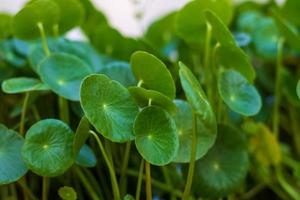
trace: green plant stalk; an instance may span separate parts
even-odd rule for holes
[[[275,170],[276,172],[276,176],[278,180],[279,183],[284,190],[293,198],[291,199],[298,200],[300,199],[300,194],[286,181],[282,173],[281,168],[277,167]]]
[[[94,131],[90,130],[90,132],[95,138],[97,142],[101,152],[102,152],[104,159],[108,167],[111,178],[113,191],[114,199],[117,200],[121,200],[120,195],[120,194],[116,177],[115,171],[110,161],[109,157],[108,157],[103,145],[100,139]]]
[[[168,166],[163,166],[161,167],[164,178],[168,186],[169,185],[173,187],[170,177],[168,170],[165,168]],[[172,193],[171,196],[171,200],[176,200],[176,198]]]
[[[100,199],[105,199],[102,194],[103,193],[102,189],[94,176],[88,168],[82,168],[83,171],[86,176],[93,186],[93,189],[94,187],[97,194],[98,194]]]
[[[152,183],[153,187],[155,187],[162,190],[170,193],[175,195],[175,196],[179,198],[182,197],[182,193],[181,191],[176,189],[171,186],[161,182],[153,178],[152,179]],[[145,181],[146,181],[146,176],[142,174],[143,175],[139,176],[139,172],[135,170],[129,169],[128,168],[127,173],[130,176],[138,177],[142,177],[141,179]]]
[[[76,174],[77,174],[82,183],[86,189],[87,189],[88,193],[92,199],[93,200],[101,200],[97,195],[90,183],[87,179],[85,175],[83,173],[79,167],[75,167]]]
[[[291,129],[293,134],[293,138],[294,144],[298,158],[300,157],[300,135],[298,134],[300,131],[299,125],[298,124],[299,122],[297,120],[297,111],[295,111],[295,109],[291,106],[289,106],[289,113],[291,125]]]
[[[148,200],[152,200],[152,195],[151,180],[151,166],[149,162],[145,161],[145,165],[146,181],[146,199]]]
[[[197,123],[196,115],[193,110],[193,123],[192,138],[192,142],[191,155],[189,167],[188,173],[187,180],[184,191],[182,196],[182,200],[188,200],[192,184],[193,180],[195,164],[196,155],[197,143],[197,135],[196,137]]]
[[[136,193],[136,200],[140,200],[140,196],[142,183],[143,176],[144,166],[144,160],[142,157],[140,167],[139,169],[138,178]],[[126,173],[128,173],[127,170]]]
[[[211,87],[212,79],[212,72],[210,60],[211,58],[211,50],[210,46],[212,37],[212,28],[211,24],[207,22],[207,26],[205,42],[204,57],[205,76],[206,90],[209,101],[210,103],[213,99],[212,100],[213,96],[212,98],[213,91]]]
[[[17,198],[17,194],[15,184],[10,184],[9,187],[10,187],[11,195],[14,200],[15,200],[19,199]]]
[[[43,180],[42,187],[42,200],[47,200],[48,198],[48,194],[49,182],[49,178],[47,177],[42,177],[42,182]]]
[[[38,25],[37,26],[40,32],[42,43],[43,48],[46,55],[47,56],[51,55],[50,54],[50,51],[49,50],[47,41],[45,32],[43,24],[40,22],[36,24]]]
[[[68,101],[62,97],[60,96],[58,97],[59,111],[59,116],[61,120],[68,124],[70,120],[69,113],[69,108]]]
[[[20,122],[19,132],[23,137],[25,130],[24,132],[25,121],[26,113],[28,102],[30,95],[30,94],[28,91],[25,95],[22,107],[22,110]]]
[[[277,49],[278,49],[277,57],[276,70],[275,90],[275,98],[273,114],[273,131],[275,135],[276,138],[278,138],[279,134],[279,128],[280,116],[279,111],[280,107],[281,95],[280,87],[281,83],[281,79],[280,75],[282,64],[283,49],[284,39],[282,38],[281,37],[278,41]]]
[[[38,198],[34,196],[34,195],[28,187],[28,186],[19,180],[18,182],[17,182],[20,187],[21,187],[23,191],[25,191],[28,197],[32,200],[38,200]]]
[[[126,192],[127,183],[126,185],[127,180],[126,175],[126,171],[128,167],[130,152],[131,147],[131,143],[130,141],[126,143],[125,152],[125,153],[121,169],[121,175],[119,183],[120,187],[120,190],[121,196],[124,196]]]

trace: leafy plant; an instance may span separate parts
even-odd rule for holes
[[[97,10],[89,0],[31,0],[14,16],[0,13],[0,80],[2,87],[0,100],[0,199],[61,199],[65,200],[86,199],[98,200],[107,199],[123,200],[142,199],[259,199],[300,199],[299,171],[300,141],[300,105],[299,54],[300,50],[299,13],[300,5],[297,0],[287,0],[281,8],[272,2],[262,5],[251,2],[235,5],[229,0],[196,0],[188,2],[184,7],[157,20],[147,29],[141,38],[126,37],[110,25],[104,14]],[[81,28],[89,42],[79,42],[64,38],[66,33],[76,27]]]

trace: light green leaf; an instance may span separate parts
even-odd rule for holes
[[[6,39],[6,38],[12,34],[12,16],[11,16],[8,14],[4,13],[0,13],[0,40]]]
[[[40,32],[38,27],[38,23],[42,24],[46,34],[53,35],[53,26],[59,22],[60,10],[58,6],[54,1],[50,0],[35,0],[28,3],[14,16],[13,21],[13,29],[15,36],[21,39],[34,39],[40,37]]]
[[[160,166],[165,165],[169,163],[173,160],[177,153],[179,147],[179,143],[178,136],[176,132],[176,126],[175,122],[170,115],[166,111],[159,107],[155,106],[150,106],[143,109],[138,115],[135,121],[134,126],[134,130],[136,137],[135,143],[138,151],[146,161],[154,165]]]
[[[148,106],[150,99],[151,101],[151,105],[155,105],[163,108],[167,111],[172,114],[176,113],[176,107],[172,100],[170,99],[166,96],[159,92],[152,90],[147,90],[143,88],[133,86],[135,87],[128,87],[129,91],[134,98],[138,105],[143,108],[144,107]]]
[[[67,186],[62,186],[64,187],[59,188],[58,193],[62,200],[76,200],[77,198],[77,194],[75,190],[71,187]]]
[[[91,69],[86,65],[83,61],[76,57],[65,53],[54,53],[44,59],[40,64],[39,71],[41,78],[55,93],[65,98],[70,100],[77,101],[80,99],[80,85],[83,79],[88,75],[92,73]]]
[[[199,126],[201,132],[204,133],[208,133],[212,135],[216,135],[217,131],[217,125],[215,116],[206,96],[201,87],[201,86],[198,81],[189,69],[181,62],[179,64],[180,68],[179,73],[181,84],[184,91],[187,99],[192,108],[193,112],[197,115],[197,126]]]
[[[22,148],[22,155],[23,159],[30,169],[35,173],[41,176],[52,177],[61,175],[71,167],[74,162],[73,140],[74,136],[73,132],[66,124],[61,121],[53,119],[48,119],[37,122],[27,131],[24,144]]]
[[[248,82],[241,74],[236,71],[232,70],[228,70],[221,72],[218,82],[218,86],[219,92],[223,100],[229,107],[231,109],[236,112],[245,116],[251,116],[255,115],[261,110],[262,104],[261,98],[258,92],[255,87]]]
[[[245,135],[240,131],[234,128],[227,125],[220,124],[218,127],[218,136],[215,144],[208,152],[203,158],[196,162],[194,178],[193,184],[193,188],[194,192],[202,197],[207,198],[211,198],[216,199],[221,198],[227,196],[237,188],[242,182],[246,177],[249,165],[249,160],[248,155]]]
[[[21,157],[21,149],[24,142],[24,139],[16,132],[12,130],[7,129],[4,125],[0,124],[0,172],[1,170],[0,177],[0,185],[8,184],[14,182],[18,180],[23,176],[25,175],[28,170],[28,169]]]
[[[39,91],[50,90],[49,86],[39,81],[38,79],[25,77],[19,77],[17,78],[13,78],[3,81],[2,85],[2,89],[5,93],[14,94],[28,92],[35,91]]]
[[[186,101],[180,100],[174,100],[177,107],[177,111],[174,119],[176,123],[179,140],[180,143],[178,153],[176,157],[173,161],[176,162],[180,162],[185,163],[190,162],[191,155],[192,137],[192,110],[190,105]],[[197,125],[196,136],[197,134],[197,141],[196,160],[197,160],[204,156],[214,143],[216,137],[216,133],[209,130],[202,126],[200,122]]]
[[[282,15],[290,21],[295,24],[299,26],[300,24],[299,14],[300,6],[300,1],[296,0],[286,0],[283,5],[281,11]]]
[[[140,51],[136,51],[138,52],[133,53],[130,61],[133,73],[141,85],[143,87],[147,89],[154,90],[160,92],[168,97],[172,100],[175,98],[176,92],[175,84],[171,74],[163,62],[153,55],[146,52]]]
[[[85,78],[81,86],[80,94],[81,96],[81,104],[83,109],[86,116],[90,122],[97,130],[101,134],[108,139],[115,142],[124,142],[135,139],[133,132],[133,123],[136,116],[138,112],[138,108],[127,89],[119,83],[110,79],[104,75],[99,74],[97,75],[91,75]]]

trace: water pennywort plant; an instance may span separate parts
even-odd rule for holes
[[[140,38],[125,37],[110,25],[105,16],[88,0],[31,0],[14,16],[0,13],[0,80],[2,89],[0,96],[0,199],[61,199],[65,200],[86,199],[98,200],[183,199],[300,199],[299,177],[300,159],[300,84],[299,55],[300,51],[299,16],[300,4],[295,0],[288,0],[280,7],[272,2],[262,5],[251,2],[235,5],[229,0],[192,0],[182,8],[154,22]],[[76,27],[80,28],[89,42],[73,41],[65,37],[65,33]]]

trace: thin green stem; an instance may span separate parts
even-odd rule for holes
[[[191,155],[189,167],[188,173],[187,180],[184,192],[182,198],[182,200],[187,200],[189,197],[192,184],[193,180],[195,164],[196,155],[197,143],[197,138],[196,134],[197,126],[196,114],[193,112],[193,123],[192,138],[192,142]]]
[[[18,184],[27,195],[31,200],[38,200],[37,196],[36,198],[35,196],[31,191],[26,184],[22,183],[24,182],[20,180],[17,182]]]
[[[76,173],[81,181],[85,188],[87,189],[88,193],[92,199],[93,200],[100,200],[100,199],[96,193],[88,180],[84,174],[79,167],[76,167],[75,169]]]
[[[275,93],[275,99],[273,113],[273,131],[275,135],[276,138],[278,138],[279,134],[279,128],[280,116],[279,111],[280,107],[281,95],[280,84],[281,86],[281,76],[280,78],[282,63],[283,49],[284,39],[282,38],[281,37],[278,41],[278,45],[277,47],[278,51],[276,69],[276,75],[275,86],[275,90],[274,95]]]
[[[92,184],[93,188],[95,188],[96,192],[99,196],[100,199],[105,199],[102,194],[103,194],[102,188],[100,186],[93,173],[87,168],[82,168],[83,171],[90,183]]]
[[[126,176],[126,171],[128,167],[129,158],[131,146],[131,142],[130,141],[126,143],[125,152],[125,153],[121,169],[120,185],[120,191],[122,196],[126,195],[125,194],[127,185],[126,184],[127,181]]]
[[[116,177],[115,171],[109,158],[99,137],[98,136],[94,131],[90,130],[90,132],[95,138],[97,142],[101,152],[108,167],[111,178],[113,191],[114,199],[116,200],[120,200],[120,194]]]
[[[274,170],[276,170],[276,174],[278,181],[281,186],[290,196],[291,197],[295,200],[299,200],[300,198],[300,194],[286,181],[284,177],[280,168],[278,167]]]
[[[69,123],[70,119],[69,114],[69,108],[68,101],[62,97],[60,96],[58,97],[59,111],[59,115],[60,119],[66,123]]]
[[[48,198],[48,194],[49,182],[49,178],[47,177],[43,177],[42,180],[43,180],[42,187],[42,200],[47,200]]]
[[[168,185],[172,186],[172,182],[170,176],[170,175],[167,169],[167,166],[163,166],[161,167],[163,175],[167,185]],[[172,193],[171,195],[171,200],[177,199],[176,198]]]
[[[46,36],[43,24],[40,22],[39,23],[38,21],[37,26],[40,32],[42,43],[43,48],[46,55],[47,56],[51,55],[50,54],[50,51],[49,50]]]
[[[22,107],[22,111],[21,115],[20,124],[19,131],[22,136],[24,135],[24,132],[25,120],[27,107],[30,94],[28,91],[25,95]]]
[[[146,199],[148,200],[152,200],[152,195],[151,180],[151,166],[149,162],[145,161],[145,165],[146,179]]]
[[[140,200],[141,189],[143,177],[144,165],[144,159],[141,159],[141,162],[138,175],[138,179],[136,193],[136,200]]]
[[[211,65],[210,61],[211,57],[211,50],[210,45],[211,47],[212,32],[212,28],[211,24],[207,22],[206,36],[205,41],[204,58],[205,76],[207,95],[210,102],[211,102],[212,98],[212,94],[213,92],[211,88],[212,77],[212,70],[210,65]]]

